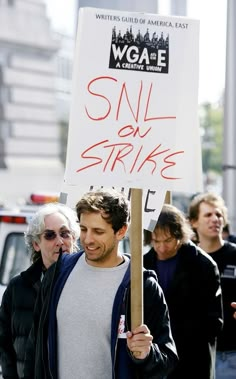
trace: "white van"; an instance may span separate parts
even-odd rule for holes
[[[34,212],[30,206],[31,209],[25,210],[18,209],[8,210],[0,210],[0,300],[4,291],[11,278],[23,270],[30,266],[30,259],[24,240],[24,233],[26,229],[28,221]]]
[[[50,202],[58,201],[58,196],[46,194],[31,194],[31,204],[20,207],[18,206],[10,209],[6,208],[0,208],[0,304],[1,302],[2,295],[11,278],[22,271],[29,267],[30,263],[30,258],[24,239],[24,232],[26,231],[27,225],[34,213],[38,210],[40,205]]]

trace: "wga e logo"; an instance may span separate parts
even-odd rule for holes
[[[146,71],[160,73],[168,73],[169,65],[169,35],[164,36],[162,32],[159,35],[154,31],[150,37],[149,28],[143,35],[139,29],[135,37],[131,26],[123,35],[119,29],[118,34],[115,27],[113,26],[112,33],[109,67],[109,68],[125,70]]]

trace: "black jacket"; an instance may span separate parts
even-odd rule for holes
[[[111,344],[111,352],[114,374],[114,378],[125,379],[139,378],[146,379],[163,379],[173,368],[176,364],[177,360],[176,348],[171,333],[170,328],[168,311],[162,291],[156,280],[156,276],[154,272],[145,271],[144,280],[144,321],[150,329],[154,339],[151,352],[148,358],[143,361],[134,359],[128,351],[126,344],[126,339],[117,339],[118,326],[122,309],[126,309],[125,313],[128,324],[127,330],[130,330],[130,303],[129,299],[130,279],[129,267],[123,280],[117,291],[114,301],[112,313]],[[60,295],[64,285],[69,275],[79,258],[81,253],[69,255],[62,255],[55,265],[51,266],[47,272],[41,288],[41,292],[38,298],[35,315],[34,327],[31,331],[28,343],[25,366],[25,378],[34,379],[57,379],[57,331],[56,310]],[[47,326],[50,325],[49,332]]]
[[[231,302],[235,301],[236,295],[236,244],[225,241],[223,246],[217,251],[209,254],[214,260],[217,264],[220,272],[222,292],[223,302],[224,324],[222,332],[221,332],[217,342],[217,350],[222,351],[236,351],[236,322],[233,316],[234,311],[231,306]]]
[[[168,305],[173,336],[176,343],[177,350],[179,357],[179,363],[173,373],[167,378],[180,379],[213,379],[215,366],[216,337],[221,331],[223,322],[222,309],[222,302],[219,272],[216,264],[207,254],[191,243],[182,245],[178,252],[177,265],[171,284],[165,293],[165,297]],[[156,270],[157,254],[152,248],[144,257],[144,268]]]
[[[13,278],[8,285],[3,295],[0,311],[0,353],[3,378],[14,379],[23,378],[23,372],[24,358],[28,336],[33,322],[33,312],[38,291],[40,284],[40,279],[42,272],[42,260],[40,258],[25,271]]]

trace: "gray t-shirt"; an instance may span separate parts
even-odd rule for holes
[[[99,268],[88,265],[83,254],[76,264],[64,286],[57,308],[58,336],[58,378],[61,379],[111,379],[112,375],[112,368],[110,347],[111,323],[112,308],[115,295],[129,264],[128,257],[123,264],[113,268]]]

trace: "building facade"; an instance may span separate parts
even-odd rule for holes
[[[60,129],[57,121],[56,108],[56,62],[55,58],[61,42],[56,38],[51,29],[49,20],[46,15],[46,4],[41,0],[0,0],[0,180],[1,184],[0,193],[0,202],[13,201],[24,198],[33,191],[42,189],[46,191],[57,191],[62,180],[64,168],[60,160]]]

